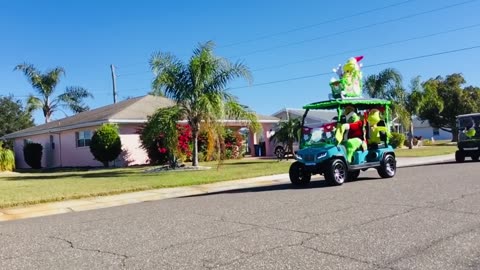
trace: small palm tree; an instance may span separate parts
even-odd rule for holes
[[[27,108],[30,112],[38,109],[42,109],[45,119],[45,123],[49,122],[53,113],[59,109],[59,106],[65,107],[76,113],[89,110],[89,107],[83,103],[84,99],[94,96],[85,89],[81,87],[67,87],[65,92],[55,97],[52,97],[56,87],[60,81],[61,76],[65,74],[64,68],[58,67],[41,74],[33,65],[25,63],[16,66],[14,70],[19,70],[23,72],[32,86],[36,91],[40,97],[34,95],[30,95],[27,101]]]
[[[230,94],[226,89],[228,83],[237,78],[244,78],[251,82],[251,73],[247,67],[241,63],[232,63],[226,59],[215,56],[213,52],[214,44],[212,41],[198,46],[193,52],[193,54],[187,63],[184,63],[171,54],[160,52],[154,54],[150,61],[151,68],[155,75],[152,94],[163,95],[173,99],[182,111],[192,130],[193,145],[192,158],[192,166],[198,166],[198,138],[200,130],[200,126],[203,122],[205,125],[214,124],[221,119],[240,117],[246,120],[253,120],[256,124],[256,115],[241,106],[235,97]]]
[[[299,119],[295,118],[291,118],[286,121],[280,123],[278,128],[275,132],[273,136],[270,137],[270,140],[277,143],[281,143],[287,147],[286,152],[293,153],[293,144],[299,140],[300,133],[301,129],[301,123]]]
[[[377,74],[371,75],[366,78],[364,84],[364,92],[368,94],[371,98],[377,98],[393,100],[398,94],[398,89],[402,89],[402,77],[400,73],[394,69],[388,68]]]

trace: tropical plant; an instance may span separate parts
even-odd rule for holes
[[[182,118],[183,110],[178,106],[174,106],[169,108],[159,108],[153,115],[149,116],[147,122],[140,131],[140,139],[142,147],[147,150],[151,163],[158,163],[162,164],[164,161],[168,161],[173,168],[177,166],[177,159],[180,152],[178,147],[179,139],[179,130],[177,127],[177,122]]]
[[[383,99],[392,100],[396,99],[399,93],[398,90],[402,88],[402,77],[400,73],[396,70],[391,68],[387,68],[378,74],[374,74],[367,77],[366,78],[363,85],[364,89],[364,92],[373,98],[379,98]]]
[[[401,133],[393,132],[392,131],[389,141],[393,148],[401,148],[404,144],[405,139],[405,135]]]
[[[409,128],[409,147],[411,150],[414,136],[413,123],[413,117],[417,114],[422,103],[422,91],[419,77],[412,79],[409,93],[402,85],[402,75],[395,69],[388,68],[375,75],[371,75],[366,78],[364,85],[364,92],[373,98],[380,98],[392,101],[392,114],[394,117],[394,122],[398,122],[402,124],[402,126]]]
[[[43,152],[43,147],[42,145],[38,143],[29,142],[25,144],[23,149],[24,159],[27,164],[28,165],[32,168],[34,169],[38,169],[42,168],[41,163]]]
[[[297,118],[289,118],[289,119],[280,123],[278,128],[275,132],[270,138],[270,140],[276,143],[281,143],[287,146],[286,152],[293,153],[293,143],[299,141],[301,126],[301,121]]]
[[[420,79],[420,75],[411,80],[410,87],[410,91],[407,96],[405,100],[405,104],[403,105],[405,109],[408,114],[409,119],[409,131],[408,144],[409,150],[413,148],[415,138],[414,133],[414,116],[418,115],[421,107],[423,106],[424,99],[423,96],[423,90]]]
[[[122,146],[118,128],[119,127],[115,124],[108,123],[103,125],[95,131],[91,139],[90,146],[90,150],[95,159],[103,163],[104,167],[108,167],[109,163],[114,160],[119,156],[122,151]]]
[[[0,97],[0,138],[7,134],[31,127],[34,125],[32,117],[30,113],[24,109],[21,101],[17,99],[14,99],[13,95],[9,95],[11,96]]]
[[[186,119],[191,128],[193,142],[192,165],[198,167],[198,139],[201,125],[221,126],[220,119],[239,119],[248,120],[249,126],[258,127],[255,114],[238,103],[237,99],[226,90],[228,83],[236,78],[244,78],[251,81],[251,74],[247,67],[240,62],[232,63],[226,59],[217,56],[213,54],[214,42],[208,42],[198,46],[194,51],[188,62],[184,63],[171,54],[160,52],[154,54],[150,61],[151,68],[155,75],[153,83],[153,94],[164,95],[176,101],[177,105],[183,112],[182,116]]]
[[[15,159],[13,151],[9,149],[3,147],[3,142],[0,141],[0,171],[13,171],[15,168]]]
[[[53,95],[56,87],[60,81],[61,76],[65,74],[64,68],[57,67],[44,73],[40,72],[36,67],[31,64],[24,63],[16,66],[14,70],[22,71],[39,96],[34,95],[30,95],[27,101],[27,108],[30,112],[38,109],[42,109],[45,119],[45,123],[49,122],[53,113],[63,107],[67,108],[75,113],[79,113],[83,111],[89,110],[89,108],[83,101],[87,98],[93,98],[93,95],[84,88],[80,87],[67,87],[65,92],[55,97]]]

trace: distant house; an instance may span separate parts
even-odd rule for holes
[[[435,128],[432,127],[427,120],[423,121],[415,117],[413,121],[414,131],[413,130],[414,136],[420,136],[424,139],[429,139],[433,138],[435,140],[451,140],[452,138],[452,134],[443,130]]]
[[[172,100],[162,97],[148,95],[130,99],[81,113],[72,116],[5,135],[2,139],[9,139],[14,141],[14,149],[17,168],[29,168],[24,160],[23,147],[27,142],[35,142],[43,145],[42,167],[69,167],[102,166],[100,162],[95,160],[89,149],[90,141],[94,131],[104,123],[118,123],[123,152],[113,165],[118,166],[124,166],[145,164],[149,161],[146,153],[141,147],[138,130],[147,120],[147,116],[151,115],[158,109],[172,106],[176,103]],[[259,121],[264,130],[268,130],[280,120],[274,117],[258,115]],[[238,129],[246,125],[246,121],[232,120],[222,120],[227,126]],[[255,143],[256,134],[251,133],[248,141]],[[248,146],[253,154],[253,144]],[[269,148],[267,154],[272,154]]]

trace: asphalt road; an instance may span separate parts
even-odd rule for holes
[[[444,164],[399,169],[394,179],[379,179],[375,171],[361,173],[361,180],[338,187],[326,187],[323,181],[314,181],[309,188],[295,189],[285,182],[280,182],[277,186],[256,188],[136,204],[98,210],[0,223],[0,269],[240,269],[480,269],[480,163]]]

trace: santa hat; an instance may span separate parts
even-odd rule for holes
[[[357,63],[361,61],[363,58],[363,56],[356,56],[358,57],[354,57],[357,62]]]

